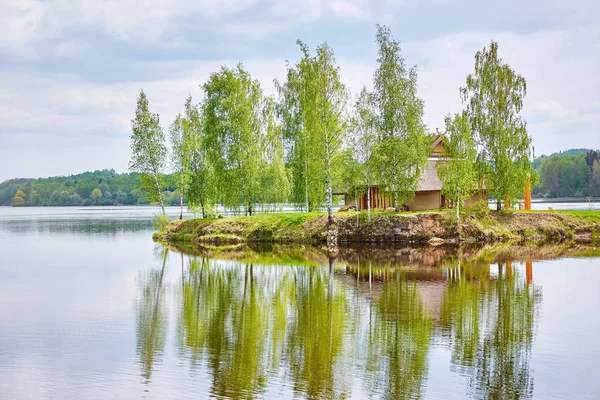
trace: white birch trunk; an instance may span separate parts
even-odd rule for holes
[[[334,221],[333,217],[332,204],[332,193],[330,171],[330,159],[329,144],[326,140],[326,155],[325,159],[326,175],[325,181],[326,187],[326,204],[328,215],[328,223],[332,225]]]
[[[368,222],[372,221],[371,220],[371,215],[370,213],[371,209],[370,205],[371,199],[371,195],[370,191],[371,187],[369,185],[367,188],[367,204],[368,218]]]
[[[184,190],[183,188],[184,184],[184,181],[183,174],[181,174],[181,178],[180,195],[180,220],[182,219],[183,209]]]
[[[162,196],[162,191],[161,193],[158,177],[158,175],[155,171],[154,175],[156,188],[157,190],[159,201],[163,215],[166,215],[164,204]]]

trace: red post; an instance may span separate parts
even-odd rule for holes
[[[531,183],[529,177],[526,182],[524,197],[524,206],[525,210],[531,210]]]
[[[526,264],[526,278],[527,284],[531,284],[532,280],[532,274],[533,276],[532,269],[532,261],[527,261]]]

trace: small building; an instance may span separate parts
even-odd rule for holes
[[[453,206],[446,198],[441,194],[442,184],[437,173],[437,165],[444,155],[443,134],[436,129],[436,133],[432,135],[431,152],[428,158],[426,166],[421,175],[415,194],[413,198],[405,202],[404,208],[413,211],[439,209]],[[371,209],[386,209],[393,206],[393,202],[392,197],[381,192],[378,186],[375,185],[370,188],[370,192]],[[477,192],[465,202],[467,207],[480,200],[488,201],[487,191],[485,189]],[[362,210],[367,209],[367,194],[364,194],[358,201],[358,208]],[[345,195],[345,206],[355,206],[355,198],[344,193],[338,193]]]

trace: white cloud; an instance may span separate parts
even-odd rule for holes
[[[338,15],[343,16],[354,19],[364,19],[369,17],[370,10],[367,4],[361,0],[333,0],[331,6],[333,11]]]
[[[163,60],[146,60],[124,55],[116,61],[141,74],[112,76],[112,82],[97,82],[95,74],[79,64],[95,46],[76,34],[76,28],[93,29],[118,39],[100,43],[105,46],[128,44],[130,50],[158,40],[172,48],[183,49],[195,43],[178,24],[181,18],[197,18],[198,24],[207,23],[214,37],[224,34],[254,39],[253,46],[262,51],[260,39],[268,37],[272,44],[277,33],[307,24],[303,34],[316,36],[314,21],[336,22],[335,17],[350,20],[358,26],[364,16],[378,19],[387,14],[392,22],[400,15],[399,7],[416,7],[418,3],[404,2],[391,7],[355,0],[270,1],[266,0],[204,1],[192,2],[180,0],[116,1],[57,1],[5,0],[0,7],[0,51],[10,53],[0,70],[0,180],[16,175],[31,176],[72,173],[81,170],[113,166],[122,171],[127,167],[129,126],[139,89],[146,89],[153,109],[160,113],[165,129],[179,110],[189,92],[199,101],[201,94],[200,84],[223,63],[234,66],[239,60],[211,60],[201,51],[185,61],[165,54]],[[568,147],[600,147],[599,123],[600,119],[598,66],[600,61],[600,27],[580,12],[552,2],[546,14],[565,13],[565,22],[559,27],[525,34],[506,31],[445,34],[430,40],[402,41],[403,49],[408,65],[418,64],[420,96],[425,100],[425,121],[431,129],[442,128],[444,115],[462,109],[458,90],[473,69],[473,55],[493,38],[499,42],[501,56],[528,81],[528,94],[523,112],[539,152],[551,152]],[[375,45],[370,39],[370,48],[358,47],[337,55],[343,80],[355,95],[363,86],[371,87]],[[273,79],[285,76],[285,55],[245,60],[245,66],[270,95],[274,92]],[[55,72],[44,70],[39,61],[47,58],[52,60]],[[56,67],[64,58],[76,61],[75,66]],[[366,35],[373,35],[371,26],[362,28]],[[365,60],[365,54],[373,54],[373,60]],[[213,50],[218,44],[208,43]],[[258,10],[265,11],[254,18]],[[423,29],[429,31],[429,21]]]

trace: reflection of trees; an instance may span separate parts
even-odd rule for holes
[[[253,265],[246,265],[244,269],[236,268],[215,268],[208,259],[194,259],[189,266],[189,275],[183,286],[184,293],[183,298],[182,322],[184,326],[183,344],[190,350],[192,363],[197,364],[206,352],[209,366],[213,372],[213,392],[220,395],[236,397],[248,397],[260,390],[266,382],[266,370],[265,349],[268,330],[264,291],[256,285]]]
[[[206,362],[213,376],[212,392],[217,395],[247,398],[261,392],[266,385],[269,377],[283,374],[292,380],[294,390],[313,398],[345,397],[350,391],[353,373],[347,371],[359,365],[368,366],[371,391],[379,393],[383,390],[388,398],[418,396],[420,392],[425,373],[431,325],[414,284],[401,277],[385,284],[373,306],[334,279],[333,263],[328,267],[255,266],[234,262],[220,263],[201,258],[190,261],[183,285],[181,324],[183,350],[188,352],[192,365]],[[356,353],[354,362],[345,360],[348,353]],[[357,342],[351,343],[347,339],[356,333]],[[370,324],[371,330],[362,329]]]
[[[529,367],[537,307],[540,302],[540,291],[509,268],[501,269],[498,278],[490,280],[490,264],[468,263],[445,270],[435,268],[405,269],[399,265],[376,267],[357,257],[354,265],[321,266],[255,265],[249,262],[215,260],[199,257],[189,261],[182,278],[182,300],[180,317],[181,350],[194,367],[206,364],[212,376],[212,393],[218,396],[249,398],[263,392],[270,378],[289,379],[294,390],[312,398],[331,398],[349,396],[355,377],[361,377],[364,393],[391,398],[422,397],[430,343],[433,334],[439,334],[450,343],[453,368],[468,377],[469,392],[480,398],[531,397],[534,384]],[[424,292],[420,279],[436,280],[434,299],[431,292]],[[447,263],[456,263],[458,259],[452,257]],[[438,323],[441,329],[432,329]]]
[[[380,296],[375,305],[379,312],[374,314],[370,323],[372,327],[369,331],[369,347],[368,372],[377,371],[373,376],[377,379],[377,386],[383,390],[386,398],[420,398],[422,385],[427,372],[427,358],[431,333],[432,321],[428,316],[414,282],[407,281],[403,275],[398,274],[395,278],[384,283],[381,292]]]
[[[477,397],[494,398],[530,398],[533,392],[533,379],[529,366],[537,312],[541,299],[540,289],[528,284],[512,269],[509,262],[504,269],[499,265],[499,279],[466,280],[466,276],[473,265],[458,269],[454,281],[450,283],[445,296],[440,322],[450,335],[452,346],[452,363],[464,374],[470,377],[469,385]]]
[[[346,295],[343,287],[335,286],[333,278],[333,263],[329,269],[319,268],[298,269],[296,276],[296,300],[294,310],[294,314],[289,327],[289,341],[287,349],[291,372],[294,379],[295,389],[306,393],[309,398],[332,398],[334,394],[334,375],[336,360],[341,351],[344,334],[346,311]]]
[[[137,309],[137,349],[143,370],[143,376],[150,381],[153,366],[157,358],[159,358],[164,349],[166,338],[167,320],[165,306],[162,295],[164,290],[163,285],[164,272],[169,251],[165,249],[162,253],[162,268],[159,270],[152,270],[142,277],[140,285],[141,289],[141,297],[138,302]]]

